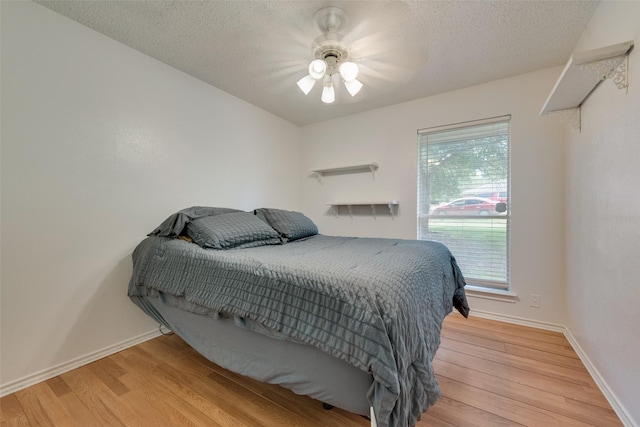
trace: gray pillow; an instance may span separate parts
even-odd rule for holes
[[[261,208],[254,211],[255,215],[264,220],[284,238],[288,241],[292,241],[318,234],[318,229],[311,219],[299,212],[268,208]]]
[[[267,224],[254,216],[252,212],[237,212],[199,218],[192,221],[186,226],[187,234],[195,243],[204,248],[219,249],[244,248],[279,244],[283,243],[277,232]]]
[[[182,234],[186,225],[191,221],[201,217],[224,214],[234,212],[242,212],[241,210],[228,208],[193,206],[193,207],[183,209],[173,214],[163,221],[158,227],[148,234],[148,236],[176,237]]]

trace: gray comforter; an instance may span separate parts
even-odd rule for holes
[[[314,346],[371,373],[375,380],[368,396],[380,427],[413,426],[425,410],[438,400],[440,392],[432,367],[432,360],[439,345],[442,321],[454,305],[465,316],[469,313],[464,291],[464,280],[454,259],[445,245],[430,241],[316,236],[283,245],[231,250],[206,250],[180,239],[148,236],[133,252],[134,269],[129,288],[129,297],[154,295],[159,292],[179,297],[195,309],[218,312],[248,318],[297,340]]]

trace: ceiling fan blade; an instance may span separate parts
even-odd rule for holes
[[[412,12],[410,4],[402,2],[371,2],[367,8],[357,8],[350,17],[351,26],[343,39],[349,44],[350,58],[360,66],[360,80],[367,85],[386,85],[392,83],[402,83],[411,80],[426,64],[428,53],[428,43],[420,26],[416,25],[407,28],[407,23]]]

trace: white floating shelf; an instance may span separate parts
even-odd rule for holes
[[[353,206],[370,206],[373,214],[374,218],[376,217],[376,206],[385,206],[388,208],[392,218],[394,217],[394,210],[400,203],[396,200],[391,201],[387,201],[365,202],[336,202],[326,203],[327,205],[332,207],[335,216],[338,217],[338,211],[340,206],[345,206],[348,208],[350,216],[353,218]]]
[[[569,60],[541,110],[540,115],[556,113],[562,118],[570,122],[573,127],[580,129],[580,108],[584,101],[595,88],[606,78],[612,78],[619,89],[628,89],[626,60],[634,44],[633,40],[626,42],[591,50],[575,53]]]
[[[319,182],[322,184],[322,180],[324,176],[331,175],[335,175],[352,173],[369,172],[371,173],[374,180],[375,180],[375,172],[379,167],[378,163],[372,161],[371,163],[355,165],[339,167],[312,170],[311,172],[318,177]]]

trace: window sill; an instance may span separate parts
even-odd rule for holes
[[[465,292],[467,296],[512,303],[515,303],[518,299],[517,295],[511,292],[502,290],[490,289],[483,287],[468,284],[465,287]]]

